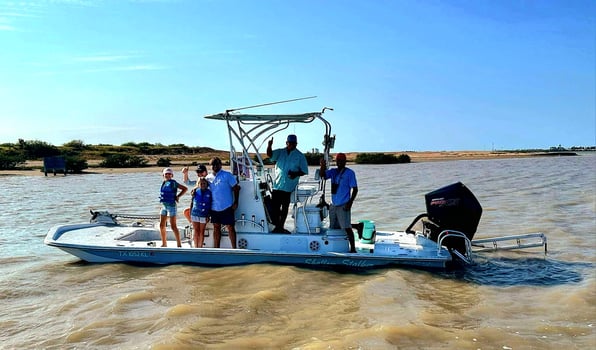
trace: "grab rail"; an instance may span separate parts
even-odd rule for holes
[[[449,230],[441,231],[437,237],[438,249],[438,253],[440,254],[441,249],[443,245],[442,244],[443,240],[448,237],[453,238],[461,238],[464,240],[466,251],[465,255],[461,253],[455,249],[450,249],[450,252],[455,255],[463,261],[468,264],[472,264],[473,262],[471,243],[468,237],[463,233],[459,231]]]

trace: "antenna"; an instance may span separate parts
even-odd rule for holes
[[[305,97],[292,99],[288,100],[273,102],[256,105],[238,108],[226,110],[226,113],[253,108],[260,107],[277,104],[292,102],[302,100],[315,98],[318,96],[308,96],[310,97]]]

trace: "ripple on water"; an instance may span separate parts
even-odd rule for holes
[[[6,348],[92,348],[96,349],[131,348],[177,349],[182,348],[259,348],[334,349],[354,348],[375,349],[415,348],[433,349],[454,348],[469,349],[592,348],[595,340],[594,319],[596,301],[594,268],[595,257],[596,163],[593,156],[485,161],[461,161],[374,166],[354,165],[360,187],[352,218],[374,219],[379,230],[405,229],[417,215],[426,211],[423,195],[437,188],[459,181],[470,187],[485,208],[477,235],[486,237],[541,231],[549,237],[549,253],[545,259],[540,251],[528,254],[510,252],[478,255],[477,264],[461,270],[432,272],[410,269],[383,269],[358,275],[269,265],[217,268],[179,266],[145,267],[116,264],[85,264],[58,249],[43,245],[43,236],[51,225],[89,221],[89,208],[128,212],[157,213],[157,194],[162,175],[155,173],[53,177],[3,177],[4,195],[0,197],[0,245],[0,297],[6,298],[0,318],[0,335]]]

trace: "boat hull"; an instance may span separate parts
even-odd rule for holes
[[[153,228],[95,224],[55,226],[49,230],[45,240],[45,244],[58,248],[89,263],[125,263],[149,265],[186,264],[209,266],[228,266],[266,263],[324,268],[368,269],[395,266],[408,266],[433,269],[444,269],[452,259],[448,251],[443,248],[438,250],[434,243],[423,238],[401,233],[378,233],[377,243],[372,244],[358,244],[358,253],[349,253],[345,234],[330,233],[326,235],[317,235],[237,233],[238,241],[251,248],[232,249],[224,246],[229,242],[228,237],[222,237],[222,248],[192,248],[189,240],[183,241],[183,247],[177,248],[170,231],[168,235],[168,247],[160,247],[159,231]],[[422,239],[424,245],[415,243]]]
[[[367,256],[360,253],[332,253],[320,255],[295,253],[265,252],[259,252],[241,249],[187,248],[117,248],[77,247],[55,244],[49,244],[85,261],[93,263],[127,263],[156,265],[183,264],[210,266],[227,266],[270,263],[275,264],[314,267],[318,268],[337,267],[363,269],[389,267],[394,266],[409,266],[425,268],[445,268],[447,263],[452,260],[443,257],[433,258],[387,257],[381,257]]]

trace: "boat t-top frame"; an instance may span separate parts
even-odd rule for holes
[[[326,110],[334,110],[326,106],[320,112],[314,112],[298,114],[242,114],[229,110],[223,113],[205,116],[206,119],[219,120],[225,121],[227,125],[230,148],[230,166],[234,174],[255,180],[265,177],[267,182],[271,184],[271,175],[262,173],[265,166],[264,160],[260,150],[267,141],[275,134],[286,129],[292,124],[300,123],[307,124],[318,120],[324,125],[325,131],[323,138],[323,157],[329,163],[330,152],[335,142],[335,135],[331,135],[332,126],[323,116]],[[255,185],[255,196],[258,189],[258,181],[253,181]],[[255,158],[250,158],[253,153]],[[239,145],[239,149],[234,145]]]
[[[257,166],[264,166],[263,160],[259,151],[265,142],[276,133],[286,129],[293,123],[311,123],[316,120],[320,120],[325,125],[325,132],[323,142],[325,159],[328,160],[330,150],[334,147],[335,136],[331,136],[331,124],[325,119],[322,116],[326,110],[334,110],[325,106],[321,112],[315,112],[299,114],[237,114],[227,111],[223,113],[205,116],[206,119],[222,120],[226,121],[229,135],[230,149],[230,161],[237,160],[237,154],[234,145],[234,139],[238,142],[242,149],[242,156],[249,158],[249,153],[255,153],[258,162]]]

